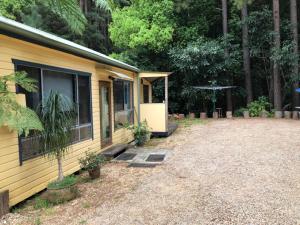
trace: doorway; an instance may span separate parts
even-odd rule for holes
[[[111,109],[111,82],[101,81],[99,83],[100,112],[101,132],[101,148],[103,148],[112,144],[112,130]]]

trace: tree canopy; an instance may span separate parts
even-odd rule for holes
[[[222,0],[215,0],[105,0],[1,0],[0,5],[0,14],[49,32],[99,51],[136,66],[144,70],[175,71],[174,75],[170,79],[170,112],[186,112],[192,108],[196,111],[204,110],[203,103],[211,96],[200,93],[196,93],[190,88],[192,84],[199,85],[207,85],[211,82],[239,86],[233,93],[234,110],[247,105],[250,101],[255,100],[265,95],[270,103],[274,104],[274,94],[278,102],[277,89],[274,93],[274,85],[280,86],[282,109],[292,109],[292,105],[298,104],[295,100],[295,88],[299,83],[298,54],[296,50],[298,42],[295,27],[299,27],[297,20],[297,11],[299,15],[299,6],[296,1],[272,0],[227,0],[228,16],[228,34],[224,40],[222,25]],[[154,84],[154,101],[163,100],[163,85],[159,81]],[[279,30],[274,31],[273,5],[278,2],[280,7],[276,17],[280,16]],[[220,95],[217,102],[220,107],[226,108],[225,95]],[[280,33],[280,44],[275,45],[274,40]],[[274,83],[274,72],[278,70],[277,83]],[[250,87],[252,91],[251,98],[247,98]],[[228,48],[229,57],[224,57],[224,53]],[[247,86],[250,81],[252,86]]]

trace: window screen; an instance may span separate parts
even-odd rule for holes
[[[144,103],[149,103],[149,85],[143,85],[143,91]]]
[[[26,103],[29,108],[36,109],[38,105],[40,105],[42,99],[47,97],[51,90],[58,92],[68,97],[72,101],[77,104],[77,118],[73,130],[73,143],[92,138],[91,109],[91,100],[90,77],[79,73],[67,73],[62,69],[56,68],[52,70],[51,69],[35,66],[27,66],[28,62],[26,65],[16,65],[17,71],[23,71],[27,72],[28,76],[38,81],[37,85],[39,88],[36,93],[30,93],[18,86],[18,93],[24,93],[26,97]],[[31,135],[28,137],[20,137],[21,162],[25,160],[39,156],[38,142],[38,137]]]
[[[121,80],[114,80],[113,84],[114,94],[114,125],[115,129],[121,128],[125,126],[124,125],[133,123],[133,83],[129,81]]]

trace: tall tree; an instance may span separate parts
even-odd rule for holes
[[[228,45],[227,40],[228,42],[228,13],[227,4],[227,0],[222,0],[222,15],[223,33],[226,44],[225,47],[225,59],[228,60],[229,58],[229,52]],[[226,95],[227,101],[227,111],[232,111],[232,102],[231,89],[227,89]]]
[[[248,104],[253,101],[252,86],[251,72],[250,65],[250,59],[249,42],[248,23],[247,24],[248,12],[247,2],[248,1],[244,0],[243,5],[241,10],[242,22],[242,35],[243,55],[243,64],[245,76],[245,85],[247,96],[247,104]]]
[[[298,41],[298,30],[297,11],[297,0],[290,0],[290,14],[291,26],[293,38],[294,46],[293,51],[297,58],[296,62],[293,68],[293,73],[296,79],[295,79],[293,87],[293,106],[296,106],[298,103],[299,105],[299,95],[296,91],[295,93],[295,89],[299,87],[299,71],[298,52],[298,46],[299,48]]]
[[[273,72],[274,92],[274,107],[276,111],[281,111],[282,107],[281,92],[281,82],[280,75],[279,62],[276,60],[274,60],[273,65]],[[274,48],[278,50],[281,46],[280,25],[280,5],[279,0],[273,0],[273,12],[274,30],[274,34],[275,32],[274,39]]]

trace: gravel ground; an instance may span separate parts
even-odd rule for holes
[[[300,121],[267,119],[236,119],[211,121],[203,125],[199,124],[186,128],[181,128],[170,137],[154,144],[156,148],[170,149],[171,155],[165,163],[154,168],[128,168],[122,163],[112,163],[105,166],[101,180],[80,185],[82,197],[67,204],[44,210],[35,211],[23,209],[18,213],[10,214],[5,218],[6,224],[33,224],[40,220],[42,224],[79,224],[102,225],[109,224],[113,225],[168,224],[300,224],[300,137]]]

